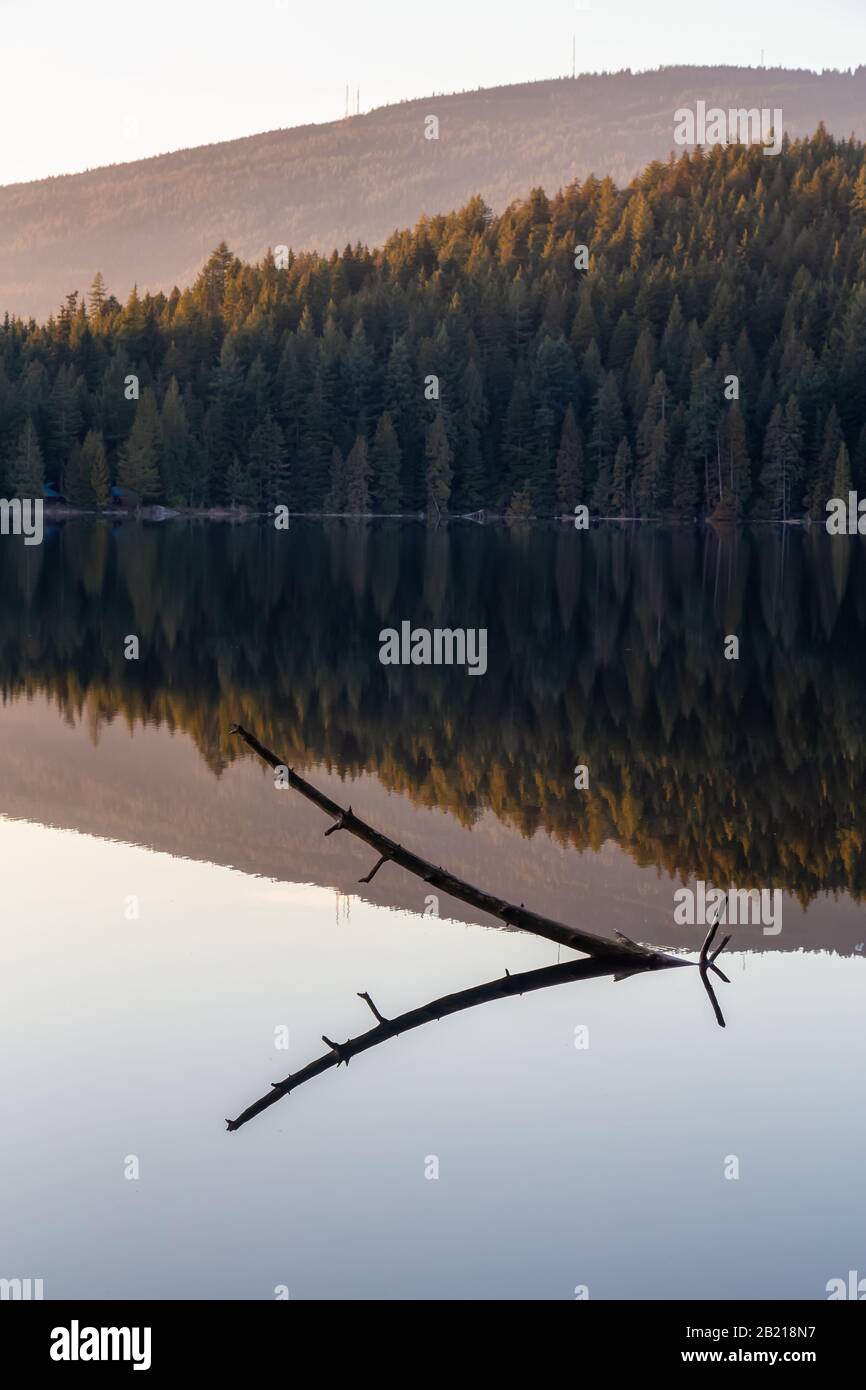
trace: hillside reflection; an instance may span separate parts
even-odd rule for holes
[[[315,762],[352,775],[365,771],[424,805],[445,808],[467,825],[485,808],[527,836],[539,827],[580,850],[615,838],[639,863],[713,880],[773,884],[807,901],[823,889],[866,890],[866,860],[859,811],[866,769],[864,657],[866,574],[862,542],[813,531],[788,534],[538,529],[521,534],[469,525],[431,532],[413,525],[292,522],[291,531],[178,523],[112,529],[105,523],[72,522],[50,533],[41,549],[0,543],[0,679],[4,699],[40,690],[71,720],[85,719],[95,737],[116,716],[187,731],[215,775],[240,753],[227,734],[232,720],[246,721],[300,769]],[[488,628],[488,672],[473,680],[460,668],[385,668],[378,662],[378,630],[405,620],[429,626]],[[139,662],[124,659],[124,639],[132,633],[142,640]],[[724,660],[725,635],[740,636],[740,660]],[[577,762],[590,768],[589,791],[573,789]]]

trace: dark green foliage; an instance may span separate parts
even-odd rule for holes
[[[345,462],[344,472],[345,494],[345,509],[351,515],[361,515],[368,512],[370,505],[369,492],[370,466],[366,441],[362,435],[358,435]]]
[[[373,490],[378,509],[384,513],[395,513],[400,510],[401,496],[401,454],[400,447],[390,414],[386,410],[379,419],[372,447]]]
[[[565,413],[556,464],[557,492],[557,510],[560,515],[573,513],[574,507],[584,502],[583,495],[583,448],[581,436],[577,425],[573,406],[569,404]]]
[[[19,497],[39,498],[42,494],[44,479],[43,459],[36,432],[32,420],[28,418],[21,433],[17,451],[13,457],[11,469],[11,483],[15,495]]]
[[[89,500],[87,505],[101,508],[107,506],[111,499],[111,483],[103,440],[99,431],[91,430],[87,435],[82,446],[80,458],[82,477],[82,488],[89,488]],[[71,500],[67,491],[67,498]]]
[[[28,466],[60,480],[83,506],[113,478],[151,500],[200,506],[242,502],[257,509],[465,512],[528,498],[534,516],[572,511],[579,501],[603,515],[823,517],[843,444],[854,484],[866,484],[866,162],[863,145],[820,133],[769,158],[757,147],[719,147],[653,165],[622,191],[608,179],[574,183],[551,199],[538,188],[497,219],[478,197],[458,212],[423,220],[413,232],[397,232],[376,252],[357,244],[327,258],[308,253],[246,266],[221,244],[191,288],[168,296],[133,293],[121,307],[97,278],[84,304],[74,292],[45,326],[7,318],[0,327],[0,481],[21,474],[22,430],[28,429]],[[81,448],[94,430],[104,446],[98,490]],[[579,241],[591,247],[590,270],[575,271],[573,252]],[[127,399],[129,376],[138,378],[141,399]]]
[[[442,513],[447,510],[453,478],[452,457],[443,415],[438,413],[428,431],[425,453],[427,464],[426,476],[427,496],[427,515],[430,520],[438,520]]]

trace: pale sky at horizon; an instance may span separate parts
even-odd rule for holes
[[[119,6],[106,0],[81,0],[74,8],[56,0],[0,0],[0,38],[4,77],[0,93],[0,185],[63,174],[296,125],[330,121],[343,116],[346,85],[360,88],[361,111],[407,98],[556,77],[571,71],[572,34],[576,34],[578,71],[649,69],[669,63],[760,65],[762,48],[767,66],[848,69],[866,62],[866,8],[861,0],[824,0],[817,26],[815,6],[803,0],[767,0],[759,13],[751,0],[700,6],[664,0],[535,0],[531,3],[440,0],[433,6],[395,0],[308,6],[296,0],[249,0],[245,7],[222,0],[150,0],[146,6]]]

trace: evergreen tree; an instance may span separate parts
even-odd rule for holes
[[[104,279],[101,272],[97,271],[87,297],[89,316],[91,320],[98,323],[102,316],[108,297]]]
[[[583,497],[583,451],[581,435],[577,425],[573,406],[569,403],[564,417],[556,463],[557,493],[557,507],[560,515],[571,514],[576,505],[585,504]]]
[[[44,470],[42,454],[36,432],[32,420],[28,418],[20,435],[16,454],[13,459],[11,471],[11,482],[15,497],[37,499],[42,498],[44,485]]]
[[[482,440],[488,424],[489,414],[481,372],[474,358],[470,358],[460,382],[461,403],[456,423],[457,445],[456,455],[455,488],[459,506],[466,511],[476,511],[485,499],[485,463]]]
[[[847,503],[848,494],[852,486],[850,462],[848,451],[844,441],[840,446],[835,465],[833,483],[833,497],[844,499]]]
[[[447,509],[450,496],[453,476],[451,451],[442,413],[438,412],[428,430],[425,454],[427,464],[426,479],[427,513],[428,521],[438,521]]]
[[[255,428],[250,439],[246,472],[248,486],[242,499],[250,506],[260,506],[264,503],[269,509],[277,505],[289,505],[289,464],[283,436],[279,426],[268,411],[263,419]]]
[[[702,492],[710,508],[718,503],[721,491],[721,474],[718,426],[721,394],[709,359],[705,357],[692,371],[686,430],[686,445],[692,469],[702,480]]]
[[[71,449],[63,477],[63,494],[71,506],[89,509],[95,506],[95,494],[91,482],[89,468],[83,457],[82,446],[77,443]]]
[[[81,429],[82,415],[80,404],[80,378],[74,367],[70,365],[58,369],[52,393],[50,412],[49,456],[51,466],[61,471]]]
[[[244,467],[235,454],[225,474],[225,489],[226,499],[230,507],[243,506],[255,506],[260,500],[260,487],[259,480],[252,477],[249,468]]]
[[[369,492],[370,467],[366,439],[358,434],[346,460],[344,472],[345,482],[345,497],[346,511],[351,515],[362,515],[370,510]]]
[[[340,449],[335,445],[332,452],[329,480],[329,487],[325,504],[325,510],[334,513],[341,513],[345,511],[346,502],[345,495],[344,461]]]
[[[533,515],[532,503],[529,484],[525,483],[522,488],[516,491],[512,497],[507,508],[505,519],[509,526],[519,525],[525,523],[531,519]]]
[[[502,449],[505,468],[505,485],[509,496],[530,471],[533,440],[533,415],[529,387],[525,380],[519,378],[515,383],[508,405],[502,435]]]
[[[826,501],[833,495],[832,488],[834,474],[840,448],[844,441],[838,412],[834,404],[830,409],[825,422],[819,450],[813,468],[811,485],[808,491],[807,511],[810,517],[817,522],[826,518]]]
[[[771,414],[765,437],[761,478],[761,485],[766,512],[774,519],[785,521],[791,516],[802,471],[802,427],[796,398],[792,397],[785,407],[778,403]]]
[[[697,479],[693,465],[688,454],[684,449],[677,453],[674,463],[671,500],[671,505],[678,518],[682,520],[693,520],[699,494]]]
[[[81,462],[82,470],[87,478],[92,499],[91,504],[101,509],[108,506],[111,500],[111,484],[104,443],[100,432],[96,430],[89,430],[86,436],[81,451]]]
[[[669,438],[666,414],[668,401],[667,383],[663,372],[657,372],[649,394],[646,408],[637,432],[636,501],[637,514],[643,517],[654,517],[671,504],[671,492]]]
[[[159,464],[160,428],[159,414],[153,389],[147,387],[141,395],[129,439],[121,451],[118,469],[118,481],[121,486],[137,494],[142,501],[149,501],[159,496],[160,488]]]
[[[162,444],[160,461],[161,489],[162,495],[171,503],[182,502],[187,493],[190,446],[188,423],[184,404],[176,377],[172,377],[163,402],[161,417],[161,436]]]
[[[397,339],[391,348],[387,362],[384,399],[385,408],[394,423],[401,451],[403,472],[401,489],[408,506],[413,510],[419,510],[423,503],[424,492],[423,457],[417,433],[416,380],[406,336]]]
[[[624,430],[624,418],[616,378],[613,372],[607,372],[596,393],[593,414],[593,425],[591,441],[591,454],[593,459],[595,480],[592,498],[592,510],[599,514],[605,514],[610,502],[610,492],[615,452]]]
[[[633,471],[633,459],[631,449],[627,439],[623,436],[618,446],[614,461],[610,497],[611,515],[622,516],[631,514],[631,500],[634,488]]]
[[[354,327],[347,359],[347,367],[349,390],[349,416],[358,434],[365,434],[369,428],[375,407],[377,390],[375,355],[368,341],[363,320],[359,320]]]
[[[751,465],[749,457],[746,427],[739,402],[735,400],[728,406],[722,422],[720,447],[722,479],[721,504],[736,516],[741,516],[750,499],[751,489]]]
[[[386,411],[379,417],[372,448],[372,481],[373,493],[380,513],[399,513],[401,501],[401,450],[390,413]]]

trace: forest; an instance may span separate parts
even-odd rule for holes
[[[832,137],[821,127],[808,140],[785,140],[781,156],[767,159],[760,147],[720,146],[652,164],[625,189],[591,176],[550,198],[539,188],[495,217],[479,195],[456,212],[424,219],[373,250],[356,243],[339,254],[290,253],[246,265],[221,243],[190,288],[118,301],[98,273],[85,297],[74,291],[44,325],[6,315],[0,330],[0,495],[34,496],[49,483],[75,507],[105,507],[116,484],[148,503],[361,514],[504,512],[511,521],[567,513],[584,503],[595,517],[659,518],[665,521],[824,518],[826,499],[866,485],[866,158],[862,142]],[[576,268],[578,246],[587,247],[586,269]]]

